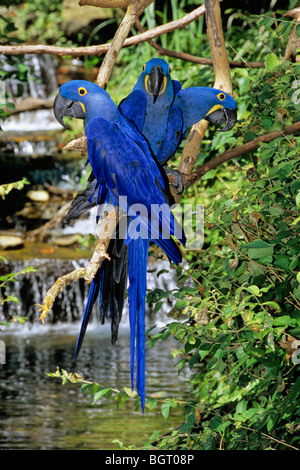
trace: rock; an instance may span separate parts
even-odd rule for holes
[[[59,246],[68,246],[73,244],[77,242],[78,240],[78,234],[72,234],[70,235],[62,236],[55,239],[55,244]]]
[[[4,249],[17,248],[22,247],[24,244],[24,239],[21,237],[16,235],[6,234],[1,234],[0,237],[0,249]]]
[[[98,21],[115,18],[125,13],[121,10],[110,8],[96,8],[92,6],[84,6],[80,7],[77,1],[73,0],[64,0],[63,3],[62,15],[63,21],[61,27],[67,36],[70,36],[78,33],[78,32],[82,33],[85,28],[87,28],[92,21]]]
[[[31,200],[35,202],[48,202],[50,198],[50,196],[48,192],[44,190],[31,190],[27,192],[27,197]]]

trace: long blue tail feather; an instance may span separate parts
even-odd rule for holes
[[[94,303],[98,295],[101,281],[101,274],[103,277],[103,270],[99,269],[94,278],[91,284],[90,288],[87,302],[84,313],[80,331],[75,349],[74,356],[74,360],[78,356],[85,334],[91,314]]]
[[[145,401],[145,305],[146,289],[147,267],[147,261],[150,239],[145,239],[139,238],[128,243],[129,267],[129,284],[128,293],[130,328],[130,356],[131,378],[132,387],[134,390],[134,379],[135,359],[136,357],[136,385],[138,394],[140,397],[142,411],[144,411]]]

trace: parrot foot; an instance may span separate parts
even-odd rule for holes
[[[171,182],[171,185],[176,189],[176,193],[178,194],[182,194],[184,187],[182,180],[182,178],[180,172],[176,170],[165,168],[166,175],[169,177],[170,175],[174,181],[175,182]]]

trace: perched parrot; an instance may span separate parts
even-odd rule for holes
[[[143,71],[140,75],[132,91],[119,105],[120,111],[128,118],[133,120],[140,131],[148,141],[155,156],[163,166],[173,156],[186,134],[187,129],[202,119],[206,119],[213,124],[225,125],[221,131],[229,131],[237,122],[236,101],[228,94],[216,89],[208,87],[194,87],[183,89],[180,82],[171,79],[169,65],[163,59],[155,58],[144,64]]]
[[[172,109],[175,96],[181,89],[181,83],[176,80],[172,80],[170,74],[170,68],[167,62],[160,58],[153,58],[144,64],[142,73],[140,74],[132,92],[119,104],[120,111],[128,118],[133,120],[139,130],[149,142],[153,153],[158,160],[163,164],[174,154],[177,147],[181,132],[181,126],[182,120],[180,111],[176,108]]]
[[[85,131],[87,139],[88,160],[98,184],[98,202],[102,204],[106,202],[118,207],[122,198],[122,208],[126,210],[128,221],[128,228],[125,240],[119,239],[120,245],[124,242],[128,251],[128,276],[129,280],[128,297],[129,309],[131,382],[134,389],[134,369],[136,356],[136,386],[143,410],[145,402],[145,302],[148,247],[151,239],[159,246],[176,265],[181,262],[181,253],[172,236],[176,236],[184,246],[185,238],[170,209],[168,183],[164,170],[154,159],[147,141],[137,129],[134,123],[123,115],[105,90],[90,82],[75,80],[61,86],[54,103],[54,113],[58,121],[64,125],[63,116],[85,115]],[[91,285],[89,295],[93,300],[98,293],[101,301],[106,294],[104,289],[105,265],[99,269]],[[91,308],[86,308],[76,348],[75,355],[78,354],[91,312]],[[114,271],[111,267],[110,275],[114,276]],[[112,301],[118,303],[118,299],[112,297]]]

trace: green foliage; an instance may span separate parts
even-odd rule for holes
[[[4,292],[8,282],[18,282],[18,277],[30,272],[35,272],[36,270],[32,267],[28,267],[18,272],[14,273],[10,273],[0,276],[0,292]],[[14,189],[21,190],[27,184],[29,184],[25,177],[22,180],[8,184],[0,185],[0,196],[4,199],[9,192]],[[27,318],[14,315],[10,321],[4,322],[0,322],[0,325],[10,326],[11,322],[15,323],[18,322],[23,325],[27,320]],[[5,297],[0,296],[0,305],[9,302],[19,303],[19,299],[13,295],[9,295]],[[6,261],[5,257],[0,256],[0,266],[1,268],[1,263],[5,263]]]
[[[10,33],[7,39],[10,40],[17,38],[18,41],[26,42],[31,41],[40,41],[44,43],[65,45],[69,43],[60,27],[61,21],[62,4],[61,0],[53,0],[49,2],[46,0],[32,0],[29,2],[24,2],[20,8],[14,8],[14,20],[11,19],[11,14],[9,21],[10,29]]]
[[[5,199],[6,195],[14,189],[21,190],[23,189],[25,185],[30,184],[25,177],[22,180],[15,182],[4,184],[0,185],[0,197],[1,195],[2,199]]]
[[[225,168],[218,168],[193,197],[205,203],[205,246],[199,253],[188,254],[191,260],[189,270],[180,272],[179,289],[174,295],[178,299],[171,314],[175,320],[149,340],[151,346],[172,336],[183,346],[172,354],[178,358],[178,372],[187,366],[192,372],[192,400],[185,408],[185,423],[169,437],[155,438],[155,448],[164,449],[278,449],[299,448],[299,411],[297,403],[300,397],[299,365],[300,339],[300,293],[299,232],[300,228],[299,197],[300,188],[299,137],[291,135],[261,145],[257,151],[242,158],[239,163],[229,162]],[[267,56],[266,67],[258,74],[245,95],[252,109],[246,121],[236,132],[234,137],[238,143],[240,132],[245,140],[250,140],[260,134],[279,129],[299,119],[299,104],[293,97],[294,84],[299,67]],[[164,294],[152,295],[151,302],[158,302]],[[213,138],[212,149],[220,146],[220,140]],[[150,440],[147,448],[154,448]],[[184,287],[189,280],[189,287]]]

